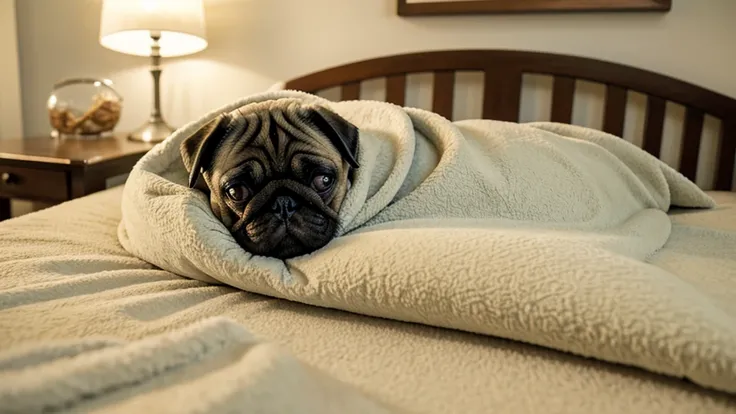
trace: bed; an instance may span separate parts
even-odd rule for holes
[[[0,352],[53,341],[103,337],[131,341],[172,332],[211,317],[224,317],[237,322],[261,340],[276,344],[302,364],[335,382],[323,401],[339,401],[348,405],[330,407],[337,412],[405,412],[410,413],[493,412],[621,413],[626,412],[736,413],[735,395],[703,387],[684,379],[509,340],[323,308],[260,295],[225,286],[187,279],[160,269],[129,254],[117,241],[123,185],[77,200],[0,223]],[[667,158],[672,166],[706,190],[719,205],[711,210],[674,209],[670,213],[676,238],[647,262],[672,272],[709,265],[707,255],[692,252],[690,243],[716,244],[736,231],[735,159],[736,155],[736,99],[666,76],[610,62],[575,56],[508,50],[452,50],[386,56],[338,66],[284,82],[281,87],[329,96],[336,100],[366,99],[366,86],[377,80],[385,87],[379,98],[397,105],[410,105],[412,75],[423,73],[431,88],[428,108],[450,120],[458,117],[457,79],[465,72],[479,72],[483,82],[473,88],[482,98],[478,106],[481,118],[517,122],[531,120],[524,116],[524,81],[529,74],[550,77],[546,119],[562,123],[575,122],[576,92],[583,81],[602,84],[601,130],[621,137],[638,131],[639,138],[630,138],[655,157]],[[75,400],[76,411],[117,410],[123,412],[147,406],[167,384],[154,384],[142,400],[125,399],[123,391],[102,401]],[[298,411],[329,412],[305,396],[283,377],[272,377],[271,390],[281,400],[307,401]],[[728,301],[736,292],[729,280],[709,279],[699,286]],[[672,105],[680,107],[681,126],[674,141],[680,144],[674,156],[668,153]],[[205,406],[204,412],[247,411],[249,399],[229,398],[229,406]],[[638,93],[641,111],[639,128],[630,129],[630,102]],[[0,395],[8,398],[13,387],[6,385]],[[7,365],[0,364],[0,375],[9,375]],[[384,407],[375,410],[365,399]],[[736,280],[736,272],[722,274]],[[270,406],[288,410],[288,404]],[[31,405],[28,412],[45,407]]]

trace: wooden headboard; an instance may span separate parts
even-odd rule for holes
[[[679,164],[674,166],[684,175],[694,181],[699,165],[704,119],[706,114],[720,120],[712,189],[726,191],[732,190],[736,152],[736,99],[668,76],[620,64],[582,57],[547,53],[505,50],[452,50],[403,54],[376,58],[338,66],[293,79],[285,83],[285,88],[299,90],[315,94],[328,88],[340,87],[340,100],[360,99],[361,82],[385,77],[385,100],[398,105],[405,105],[408,75],[429,72],[433,74],[431,110],[452,120],[456,73],[462,71],[478,71],[483,73],[482,118],[518,122],[519,118],[523,75],[529,74],[551,75],[553,79],[551,108],[548,120],[555,122],[571,123],[575,96],[576,81],[582,80],[605,84],[605,91],[602,130],[621,137],[626,119],[627,92],[637,92],[646,96],[646,104],[642,148],[656,157],[660,157],[665,119],[665,107],[669,101],[685,107]]]

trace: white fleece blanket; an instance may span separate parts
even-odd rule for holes
[[[671,206],[711,208],[715,203],[690,181],[660,161],[619,138],[586,128],[547,123],[516,124],[485,120],[450,122],[430,112],[378,102],[355,101],[335,103],[291,90],[254,95],[221,108],[185,126],[145,156],[133,170],[124,189],[119,239],[126,250],[146,261],[180,275],[209,282],[218,282],[256,293],[369,315],[499,336],[680,377],[726,392],[736,392],[736,318],[716,305],[713,299],[671,274],[645,261],[667,242],[672,225],[666,213]],[[358,172],[341,212],[342,234],[315,254],[284,261],[251,255],[241,249],[209,209],[205,195],[186,186],[186,172],[179,156],[179,144],[185,137],[223,111],[270,99],[304,100],[323,104],[361,128]]]
[[[212,318],[177,330],[130,342],[113,337],[92,337],[37,344],[0,353],[0,412],[24,414],[50,412],[121,413],[200,413],[245,411],[256,413],[346,413],[387,414],[393,411],[346,385],[304,364],[276,345],[257,339],[239,324],[225,318]]]

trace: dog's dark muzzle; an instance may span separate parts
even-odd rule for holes
[[[271,211],[278,217],[282,220],[286,221],[297,211],[301,204],[293,197],[289,195],[280,195],[276,197],[271,205]]]
[[[308,187],[293,180],[274,180],[269,183],[253,197],[244,210],[242,217],[232,227],[231,231],[237,231],[262,213],[263,209],[267,209],[283,220],[287,220],[303,206],[309,206],[333,220],[338,220],[337,214],[327,207],[321,197]]]

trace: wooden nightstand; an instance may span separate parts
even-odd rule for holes
[[[107,179],[128,173],[134,165],[154,144],[134,142],[121,137],[92,140],[55,139],[50,137],[10,139],[0,139],[0,221],[11,217],[10,200],[14,198],[54,204],[66,201],[105,189]]]

